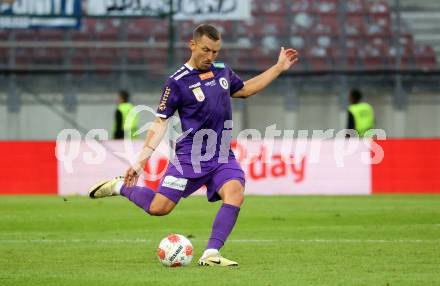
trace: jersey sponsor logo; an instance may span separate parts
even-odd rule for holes
[[[223,89],[227,89],[229,88],[229,84],[226,78],[222,77],[219,79],[219,82]]]
[[[162,183],[162,186],[181,191],[184,191],[186,187],[187,183],[188,180],[184,178],[177,178],[173,176],[169,175],[165,177]]]
[[[201,86],[201,84],[202,83],[198,82],[194,84],[189,86],[189,89],[191,89]]]
[[[192,91],[196,98],[198,102],[203,102],[205,98],[205,96],[202,89],[200,88],[202,87],[198,87],[192,90]]]
[[[212,87],[216,85],[216,83],[215,79],[214,79],[210,81],[205,83],[205,87],[206,86]]]
[[[199,75],[200,79],[202,80],[206,80],[214,77],[214,73],[211,71],[204,73]]]
[[[166,109],[166,105],[168,98],[170,94],[171,89],[168,87],[166,87],[161,100],[159,105],[159,109],[160,111],[164,111]]]

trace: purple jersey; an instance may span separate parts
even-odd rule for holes
[[[232,154],[230,147],[230,132],[222,133],[226,129],[230,131],[232,127],[232,113],[230,96],[239,90],[244,86],[243,82],[229,67],[222,63],[213,63],[209,70],[203,71],[197,70],[186,64],[179,69],[169,78],[165,84],[160,102],[157,111],[157,116],[164,118],[168,118],[178,111],[181,122],[183,133],[191,129],[185,138],[177,142],[176,149],[176,154],[180,161],[184,161],[188,162],[189,157],[194,154],[194,150],[200,150],[202,155],[208,152],[212,152],[212,158],[203,162],[205,166],[211,166],[219,162],[219,155],[223,156],[224,151],[222,146],[226,146],[226,154]],[[193,146],[193,142],[198,142],[203,134],[202,146]],[[226,136],[221,136],[225,134],[229,134]],[[205,131],[208,129],[212,131]]]

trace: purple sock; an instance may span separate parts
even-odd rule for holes
[[[215,249],[219,250],[224,244],[227,238],[231,232],[236,222],[240,209],[240,208],[232,205],[226,204],[222,204],[218,212],[214,221],[210,238],[207,245],[206,249]]]
[[[150,206],[152,201],[155,196],[155,192],[149,188],[136,186],[131,187],[127,187],[123,185],[120,192],[121,195],[127,198],[141,208],[146,212],[149,213]]]

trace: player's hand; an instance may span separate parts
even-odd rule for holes
[[[142,172],[143,168],[140,167],[142,166],[132,166],[126,171],[125,176],[124,183],[127,187],[131,187],[136,185],[140,174]]]
[[[281,47],[281,48],[277,64],[282,70],[283,71],[284,71],[290,68],[294,63],[298,61],[298,52],[295,50],[291,48],[287,49],[284,49],[284,47]]]

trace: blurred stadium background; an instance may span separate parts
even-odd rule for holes
[[[164,79],[185,61],[190,54],[186,46],[194,26],[201,22],[214,23],[224,34],[224,44],[220,59],[230,64],[242,78],[246,79],[273,64],[281,45],[292,47],[300,52],[300,61],[293,69],[260,95],[247,102],[234,101],[234,116],[235,132],[245,128],[255,128],[263,132],[266,126],[276,123],[279,129],[340,129],[345,127],[348,89],[358,86],[375,108],[378,128],[384,129],[390,137],[437,137],[440,133],[439,69],[440,39],[438,35],[440,24],[440,2],[433,0],[393,0],[387,1],[365,0],[341,1],[337,0],[209,1],[174,1],[174,10],[187,13],[182,17],[168,17],[168,1],[22,1],[2,0],[0,4],[0,123],[0,140],[53,140],[62,129],[78,124],[86,129],[99,128],[112,129],[116,92],[123,87],[133,94],[133,103],[156,107]],[[225,10],[240,2],[241,10],[234,20],[213,19],[203,20],[203,11],[215,11],[219,2]],[[72,6],[69,12],[55,13],[57,2]],[[50,110],[43,103],[49,103],[64,116]],[[22,9],[11,9],[15,2],[23,2]]]

